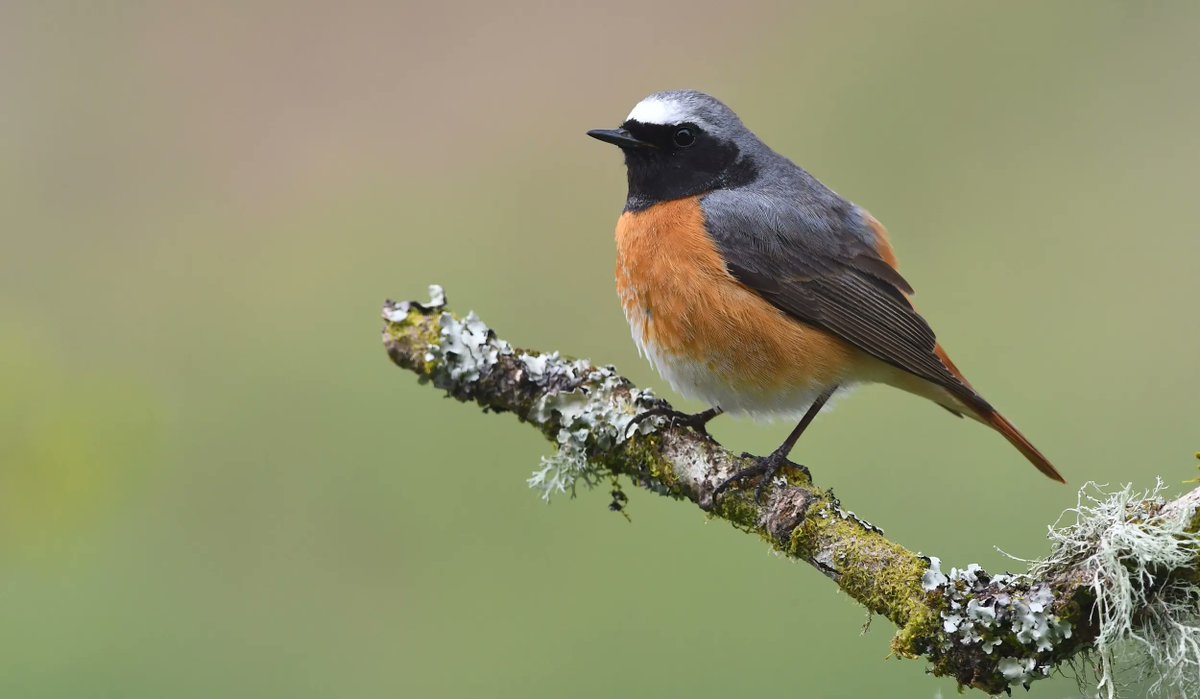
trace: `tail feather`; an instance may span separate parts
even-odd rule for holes
[[[1010,422],[999,413],[978,394],[950,359],[948,355],[940,345],[936,345],[934,350],[936,355],[953,375],[961,382],[962,386],[945,386],[948,390],[974,413],[973,417],[990,426],[1002,435],[1043,474],[1052,479],[1065,484],[1065,480],[1044,455]],[[948,407],[951,412],[956,411]]]
[[[990,414],[982,415],[983,420],[1002,435],[1018,450],[1042,473],[1052,479],[1065,484],[1065,480],[1044,455],[1010,422],[997,412],[993,410]]]

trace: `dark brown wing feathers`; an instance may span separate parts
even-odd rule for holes
[[[798,319],[827,330],[885,362],[941,386],[999,432],[1046,476],[1065,482],[1048,460],[1012,425],[972,388],[936,341],[934,333],[907,298],[913,289],[897,270],[895,256],[882,226],[865,212],[863,222],[875,244],[869,244],[863,231],[846,231],[832,242],[829,236],[806,236],[804,231],[792,231],[770,241],[769,245],[749,244],[745,232],[712,231],[731,274],[781,310]]]
[[[756,291],[774,305],[792,316],[832,332],[885,362],[945,387],[974,408],[987,405],[945,366],[935,352],[936,338],[929,326],[913,308],[900,288],[853,264],[858,257],[827,265],[825,273],[778,266],[773,269],[761,260],[740,261],[736,255],[726,255],[727,266],[734,277]]]

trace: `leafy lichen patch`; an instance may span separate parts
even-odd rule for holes
[[[507,342],[497,339],[492,331],[471,311],[462,321],[447,313],[442,313],[439,319],[440,331],[440,341],[430,347],[427,359],[438,363],[440,370],[434,377],[445,379],[447,388],[463,382],[475,382],[488,373],[502,355],[512,354],[512,348]]]
[[[1198,507],[1165,507],[1161,479],[1150,491],[1138,492],[1128,485],[1114,492],[1108,492],[1092,482],[1081,488],[1076,506],[1065,513],[1075,519],[1069,525],[1052,527],[1049,534],[1054,545],[1050,557],[1034,565],[1030,575],[1047,579],[1066,569],[1082,580],[1094,599],[1093,614],[1098,630],[1094,645],[1098,661],[1098,691],[1111,698],[1116,696],[1116,666],[1120,656],[1141,655],[1151,692],[1192,699],[1200,695],[1200,587],[1193,578],[1200,551],[1200,536],[1193,525]]]
[[[1032,681],[1048,676],[1054,665],[1056,646],[1072,636],[1072,625],[1053,612],[1054,594],[1045,583],[1032,584],[1025,577],[1005,574],[988,575],[975,563],[963,569],[953,569],[945,576],[932,565],[923,582],[923,589],[939,589],[944,599],[944,609],[941,613],[942,629],[934,655],[953,655],[958,647],[978,646],[986,656],[994,656],[994,671],[1009,685],[1028,686]],[[974,682],[982,682],[987,670],[986,662],[974,678]]]
[[[542,498],[548,500],[556,493],[574,494],[577,484],[582,482],[591,488],[608,473],[589,457],[592,453],[612,450],[650,426],[640,426],[631,432],[630,425],[646,402],[653,400],[651,391],[633,388],[610,367],[595,367],[585,360],[564,361],[560,357],[541,358],[522,357],[522,361],[540,376],[541,380],[564,383],[576,386],[570,390],[546,393],[531,412],[531,419],[544,423],[554,419],[560,424],[556,436],[558,451],[553,456],[543,457],[541,466],[528,480],[530,487],[541,491]]]
[[[848,519],[855,521],[866,530],[880,534],[884,534],[883,529],[860,517],[852,511],[841,508],[839,503],[833,509],[835,514],[843,520]]]
[[[387,301],[384,306],[383,317],[390,322],[403,323],[408,321],[411,311],[423,315],[428,315],[445,307],[447,302],[444,290],[440,285],[432,284],[427,288],[431,299],[427,302],[411,301]]]

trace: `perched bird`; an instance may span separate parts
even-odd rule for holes
[[[707,421],[722,413],[769,417],[798,416],[800,422],[776,451],[718,486],[714,498],[735,483],[761,476],[758,494],[782,466],[803,431],[834,393],[856,384],[882,382],[933,401],[958,416],[968,416],[998,431],[1047,477],[1065,482],[1049,461],[963,378],[909,299],[914,290],[901,275],[885,228],[867,211],[836,194],[803,169],[767,146],[721,101],[697,91],[655,92],[637,104],[619,128],[588,131],[588,135],[621,148],[627,168],[628,197],[617,225],[616,286],[636,344],[659,373],[681,394],[712,406],[696,416],[672,415],[702,432]]]

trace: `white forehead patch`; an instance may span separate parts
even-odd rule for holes
[[[627,121],[634,120],[646,124],[670,125],[688,121],[694,121],[694,116],[688,114],[683,103],[678,100],[653,95],[644,99],[636,105],[626,118]]]

